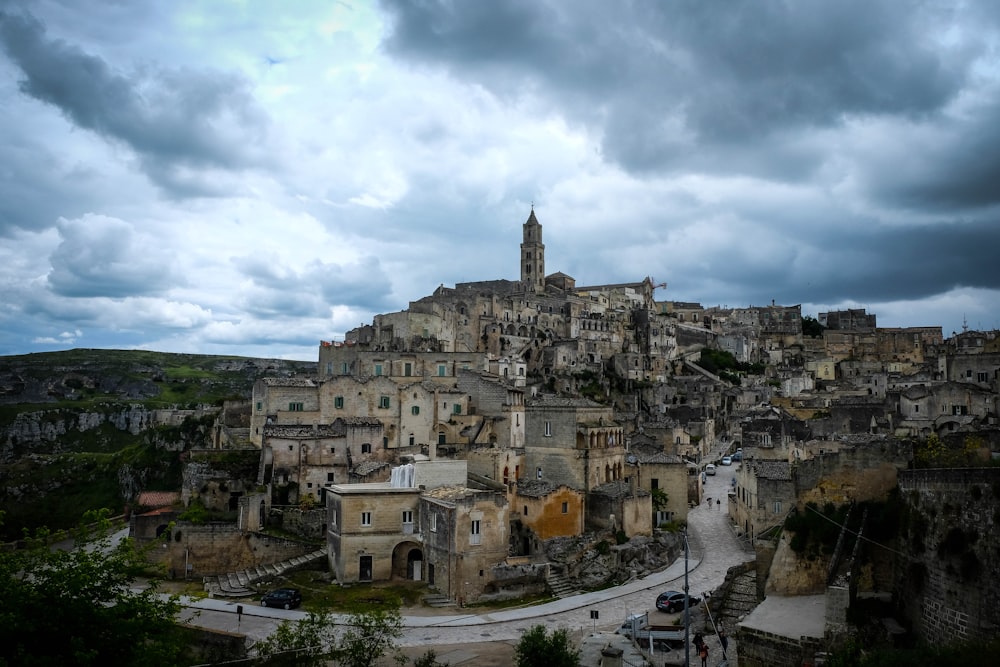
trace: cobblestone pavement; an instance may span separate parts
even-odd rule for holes
[[[408,615],[404,617],[405,632],[398,645],[405,647],[452,645],[487,642],[508,642],[519,639],[522,633],[534,625],[541,624],[551,629],[565,628],[579,641],[596,632],[613,632],[629,613],[650,612],[651,623],[671,623],[679,614],[666,615],[655,610],[655,595],[664,590],[683,590],[685,559],[681,558],[664,570],[616,587],[565,598],[536,606],[478,614],[435,615],[431,616]],[[688,587],[691,595],[703,597],[721,585],[729,568],[753,559],[753,552],[747,552],[736,536],[727,514],[727,495],[736,466],[719,466],[718,473],[707,478],[705,497],[711,497],[711,504],[703,502],[688,514],[690,555],[688,562]],[[275,610],[254,606],[244,608],[242,631],[254,638],[267,636],[280,621],[304,617],[304,612]],[[194,610],[235,612],[235,603],[210,599],[188,601],[192,611],[185,614],[192,624],[232,631],[236,628],[218,627],[215,614],[198,613]],[[716,665],[722,654],[717,640],[710,638],[709,644],[712,649],[712,663]],[[730,666],[735,665],[735,641],[729,641]],[[591,619],[591,610],[598,611],[598,619]],[[692,618],[692,634],[697,619]]]

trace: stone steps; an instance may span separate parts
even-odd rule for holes
[[[444,595],[438,594],[429,594],[422,598],[423,601],[427,606],[435,608],[447,608],[456,606],[456,602]]]
[[[326,549],[319,549],[306,555],[294,557],[280,563],[259,565],[240,571],[205,577],[204,586],[210,597],[234,598],[247,597],[255,595],[254,585],[260,582],[269,580],[295,570],[302,569],[318,561],[323,562],[327,557]]]
[[[576,587],[571,579],[561,572],[553,572],[551,568],[546,578],[546,582],[552,594],[559,598],[569,597],[582,593]]]

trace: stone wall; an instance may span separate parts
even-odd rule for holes
[[[906,508],[902,522],[893,595],[919,638],[930,643],[995,637],[1000,623],[1000,588],[996,584],[996,575],[1000,567],[1000,467],[903,471],[899,477],[901,496]]]
[[[796,639],[756,629],[738,626],[736,637],[738,649],[738,659],[740,667],[798,667],[815,664],[815,656],[821,649],[819,639],[804,637]]]
[[[174,525],[169,539],[163,549],[155,549],[153,557],[159,555],[171,578],[188,577],[198,578],[246,569],[257,565],[278,563],[316,550],[316,545],[259,534],[242,532],[234,524],[226,523],[195,524],[180,522]]]

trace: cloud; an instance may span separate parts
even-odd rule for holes
[[[51,256],[52,269],[48,276],[48,284],[57,295],[69,297],[96,297],[119,298],[161,293],[183,281],[172,270],[169,253],[157,245],[154,239],[138,235],[133,226],[121,220],[95,215],[88,215],[76,220],[61,220],[57,226],[62,240]]]
[[[47,37],[44,25],[30,14],[0,13],[0,43],[23,74],[19,87],[24,94],[59,109],[72,124],[133,149],[147,175],[167,191],[179,196],[221,194],[208,179],[196,179],[190,172],[197,169],[239,170],[262,160],[253,148],[262,142],[267,126],[266,119],[254,103],[245,81],[233,75],[187,68],[171,69],[144,67],[128,73],[114,68],[103,59],[66,42]]]

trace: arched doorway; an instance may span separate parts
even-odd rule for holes
[[[410,541],[399,543],[393,550],[392,563],[392,578],[419,581],[424,580],[424,557],[420,544]]]

